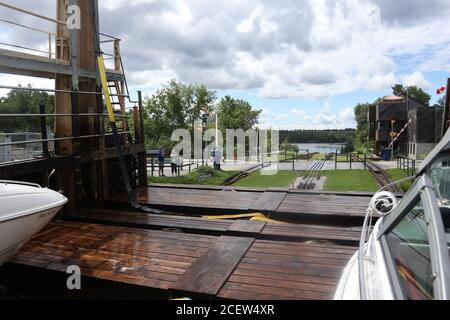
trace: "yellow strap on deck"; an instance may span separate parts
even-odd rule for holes
[[[265,222],[269,224],[286,224],[286,223],[281,221],[275,220],[265,217],[254,217],[249,220],[251,221],[256,221]]]
[[[99,71],[100,76],[106,105],[109,119],[111,123],[115,123],[115,118],[110,95],[107,80],[106,72],[103,55],[99,55],[97,59]]]
[[[206,216],[204,216],[204,218],[211,219],[241,219],[257,217],[266,217],[261,213],[250,213],[248,214],[243,214],[225,215]]]

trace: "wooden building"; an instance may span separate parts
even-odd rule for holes
[[[379,154],[383,148],[387,148],[392,141],[393,137],[399,133],[405,126],[410,119],[411,121],[407,128],[396,140],[393,147],[394,155],[403,155],[415,159],[423,158],[435,145],[439,141],[443,110],[441,108],[425,106],[410,98],[394,96],[389,96],[382,99],[378,104],[370,106],[368,112],[369,134],[369,139],[374,141],[374,153]]]

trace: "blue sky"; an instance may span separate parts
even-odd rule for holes
[[[259,125],[265,127],[303,129],[345,128],[355,126],[353,108],[358,102],[371,102],[377,98],[391,93],[392,84],[417,85],[432,95],[432,104],[437,100],[436,89],[445,84],[450,72],[450,33],[446,32],[450,13],[450,1],[446,0],[245,0],[212,1],[205,0],[100,0],[100,26],[102,32],[122,38],[122,54],[131,91],[141,90],[148,96],[172,78],[185,83],[201,83],[217,91],[219,97],[226,95],[247,100],[257,109],[263,110]],[[0,41],[46,50],[48,46],[46,36],[0,24]],[[0,17],[54,32],[54,25],[0,8]],[[15,5],[44,14],[55,11],[55,2],[46,0],[14,0]],[[36,87],[53,87],[53,81],[42,79],[29,79],[8,75],[0,75],[0,83],[15,84],[31,83]],[[104,46],[103,50],[108,52],[112,49]],[[127,19],[123,19],[123,12],[127,12]]]

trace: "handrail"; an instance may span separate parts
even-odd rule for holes
[[[36,91],[40,91],[58,93],[65,93],[72,94],[70,93],[82,94],[101,95],[103,94],[98,92],[82,91],[67,90],[55,89],[36,88],[28,87],[14,86],[10,86],[0,85],[0,89],[15,90]],[[122,96],[126,97],[128,95],[122,94],[110,94],[110,96]]]
[[[8,46],[20,49],[23,49],[37,52],[42,53],[49,54],[53,55],[53,53],[49,51],[46,51],[32,48],[19,45],[10,44],[2,42],[0,42],[0,45]]]
[[[0,18],[0,21],[3,22],[17,26],[28,29],[35,31],[44,33],[50,35],[57,36],[56,34],[48,31],[32,27],[27,26],[19,23],[4,19]]]
[[[112,136],[114,134],[112,133],[107,133],[103,134],[100,134],[88,135],[73,137],[66,137],[47,139],[43,139],[24,141],[0,143],[0,147],[5,146],[18,145],[29,144],[33,144],[45,142],[54,142],[72,140],[88,139],[100,137]],[[121,132],[118,132],[119,135],[131,134],[133,132],[129,131],[125,131]]]
[[[109,116],[107,114],[95,113],[77,113],[73,114],[73,113],[53,113],[49,114],[0,114],[0,118],[17,117],[79,117],[105,117]],[[128,115],[122,115],[121,113],[119,114],[114,115],[119,118],[126,118],[128,119],[132,118]]]
[[[114,36],[113,36],[103,33],[100,32],[99,35],[104,36],[108,38],[114,39],[115,40],[122,41],[122,39],[118,38]]]
[[[130,103],[140,103],[137,101],[132,101],[131,98],[129,91],[129,88],[125,71],[121,55],[119,58],[122,71],[124,79],[125,86],[127,93],[126,97],[127,96]]]
[[[63,21],[55,19],[36,13],[26,9],[20,8],[16,6],[0,1],[0,6],[1,6],[20,12],[36,17],[52,22],[59,24],[66,25],[67,25],[67,23]]]

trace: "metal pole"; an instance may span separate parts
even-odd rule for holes
[[[42,143],[43,153],[44,157],[48,157],[49,155],[48,144],[47,127],[46,122],[46,118],[45,116],[41,116],[40,118],[41,134],[43,142]],[[39,106],[41,115],[42,114],[45,114],[45,104],[41,103]]]
[[[143,110],[143,106],[142,91],[138,91],[138,99],[139,111],[139,115],[141,134],[141,138],[139,142],[140,144],[144,144],[145,142],[145,132],[144,125]]]
[[[216,133],[215,137],[216,143],[216,147],[218,147],[219,146],[218,141],[218,112],[216,111],[215,117]]]

